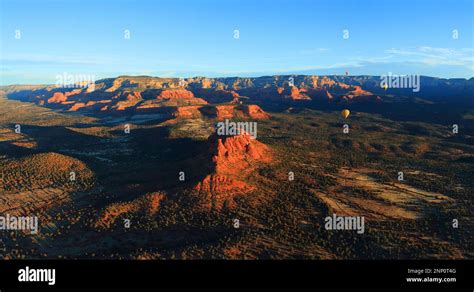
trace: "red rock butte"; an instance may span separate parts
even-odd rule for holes
[[[269,147],[253,138],[252,136],[244,132],[239,135],[233,136],[218,136],[215,134],[210,136],[211,153],[214,154],[212,159],[216,166],[216,171],[220,173],[237,174],[241,171],[251,171],[253,164],[264,163],[268,163],[272,161],[272,152]]]
[[[201,208],[219,210],[225,206],[231,208],[235,205],[234,197],[238,195],[243,195],[255,189],[255,186],[250,185],[245,182],[245,178],[252,174],[255,169],[262,164],[271,163],[274,159],[274,152],[269,147],[253,138],[248,133],[241,133],[240,135],[232,136],[219,136],[215,133],[209,137],[210,150],[212,157],[212,162],[215,168],[214,173],[208,175],[193,188],[198,193]]]
[[[185,89],[175,89],[171,90],[165,90],[161,91],[159,95],[158,94],[157,99],[169,99],[188,98],[193,98],[195,97],[193,93],[194,92],[189,91]]]
[[[203,107],[202,110],[205,115],[216,118],[218,120],[222,120],[234,118],[251,119],[259,120],[260,119],[267,119],[272,117],[257,105],[227,104],[225,105],[218,105],[210,107]]]
[[[242,105],[238,106],[238,109],[245,113],[245,114],[251,118],[256,119],[266,119],[270,118],[270,115],[264,111],[257,105]]]
[[[201,106],[181,106],[175,108],[172,114],[174,118],[183,119],[198,118],[202,116],[201,112],[200,111]]]

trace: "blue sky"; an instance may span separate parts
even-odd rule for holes
[[[66,73],[94,75],[98,78],[112,77],[125,74],[181,77],[198,76],[254,76],[280,74],[344,74],[347,70],[351,75],[418,74],[449,78],[458,77],[469,78],[474,76],[473,0],[467,0],[338,0],[334,1],[310,0],[178,0],[170,1],[110,0],[0,0],[1,65],[0,84],[32,83],[54,83],[57,75]],[[21,30],[21,39],[15,39],[15,30]],[[349,30],[349,39],[343,39],[343,30]],[[124,38],[124,30],[130,30],[130,39]],[[460,37],[453,39],[453,30],[457,30]],[[234,38],[234,30],[239,30],[239,39]]]

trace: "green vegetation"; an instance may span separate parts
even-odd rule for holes
[[[206,258],[336,258],[340,259],[419,258],[473,258],[473,211],[474,175],[472,134],[474,130],[472,121],[459,120],[462,130],[456,137],[450,131],[451,121],[405,121],[389,115],[353,111],[349,119],[345,121],[336,110],[318,110],[302,109],[294,113],[274,112],[271,119],[258,121],[258,140],[277,152],[275,164],[261,166],[248,182],[257,187],[253,192],[237,197],[235,208],[224,208],[221,212],[196,209],[192,189],[209,171],[208,145],[204,137],[212,121],[189,120],[168,126],[153,124],[134,124],[129,135],[124,134],[120,124],[104,125],[100,119],[61,114],[28,104],[0,99],[0,127],[2,135],[0,142],[0,199],[20,193],[52,189],[45,197],[59,204],[42,208],[42,233],[35,237],[13,231],[2,238],[0,248],[5,248],[4,258]],[[334,207],[324,200],[320,193],[327,194],[329,198],[340,196],[388,207],[399,207],[418,216],[414,219],[396,219],[381,211],[377,218],[366,218],[366,232],[362,235],[348,231],[328,231],[324,229],[324,217],[335,213]],[[441,203],[427,203],[421,200],[402,204],[380,196],[376,191],[357,185],[346,184],[340,170],[370,170],[367,175],[377,183],[390,186],[400,183],[421,190],[440,194],[449,198]],[[127,203],[159,189],[167,193],[156,214],[149,216],[143,212],[131,212],[118,215],[113,225],[106,230],[95,227],[105,208],[115,202]],[[11,126],[21,122],[24,132],[15,136]],[[12,144],[25,139],[32,143],[30,149]],[[77,170],[77,183],[68,182],[68,173]],[[346,123],[350,125],[350,134],[343,134],[341,126]],[[186,179],[183,183],[177,179],[179,171],[185,171]],[[238,230],[232,226],[236,217],[242,223]],[[123,219],[131,219],[131,228],[124,228]],[[452,228],[452,219],[459,219],[459,229]],[[364,216],[365,208],[353,205],[354,209]],[[405,173],[403,182],[398,181],[399,171]],[[288,172],[294,172],[294,181],[288,179]],[[58,190],[67,192],[66,198]]]

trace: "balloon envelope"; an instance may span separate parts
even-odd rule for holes
[[[350,112],[348,109],[345,109],[341,111],[341,115],[345,118],[347,118],[349,116]]]

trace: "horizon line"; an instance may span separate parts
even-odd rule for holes
[[[443,80],[447,80],[460,79],[468,81],[474,78],[474,75],[468,78],[464,77],[452,77],[448,78],[432,76],[416,74],[408,74],[374,75],[367,75],[363,74],[359,75],[350,75],[328,74],[276,74],[272,75],[249,76],[245,77],[239,76],[215,77],[202,76],[180,77],[164,77],[148,75],[118,75],[114,77],[107,77],[95,80],[94,83],[104,80],[110,79],[114,79],[127,77],[140,78],[148,78],[171,79],[193,79],[197,78],[218,79],[244,78],[251,79],[255,79],[267,77],[299,76],[312,77],[370,77],[393,76],[417,76],[428,78],[438,79]],[[27,85],[36,85],[51,86],[55,83],[15,83],[13,84],[0,84],[0,87],[12,86]],[[83,76],[89,74],[70,74],[72,75]]]

